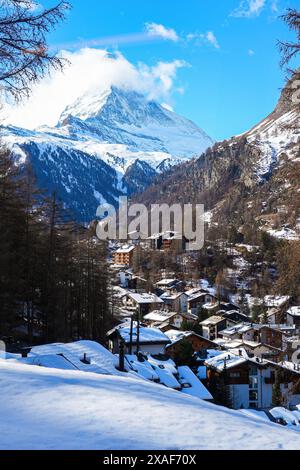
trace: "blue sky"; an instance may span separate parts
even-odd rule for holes
[[[158,62],[178,64],[168,77],[163,76],[161,80],[168,80],[165,96],[160,99],[172,106],[175,111],[193,120],[217,141],[245,131],[264,117],[274,108],[284,81],[284,73],[279,66],[279,55],[276,45],[277,39],[286,39],[292,37],[284,23],[277,17],[288,7],[299,7],[299,0],[150,0],[112,0],[108,2],[96,0],[71,0],[73,7],[66,21],[48,38],[53,48],[75,51],[83,47],[106,48],[111,51],[118,51],[131,63],[137,66],[141,62],[149,67],[154,67]],[[54,3],[48,0],[41,3],[46,6]]]

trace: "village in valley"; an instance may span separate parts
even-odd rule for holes
[[[300,353],[300,306],[294,304],[291,296],[275,294],[253,295],[253,287],[261,274],[257,274],[248,261],[259,248],[241,243],[231,244],[218,240],[205,246],[201,252],[186,252],[183,244],[170,231],[151,236],[146,239],[125,242],[110,241],[108,245],[108,262],[110,275],[109,302],[111,328],[107,331],[102,345],[97,342],[80,340],[75,342],[46,344],[41,346],[23,347],[18,351],[21,355],[6,352],[7,358],[28,364],[59,369],[67,369],[104,374],[132,374],[136,377],[215,404],[239,411],[248,416],[269,421],[300,430],[300,363],[298,357]],[[211,274],[221,255],[223,266],[212,283]],[[198,276],[200,271],[208,273],[208,278]],[[207,255],[204,263],[203,250]]]
[[[290,295],[266,294],[259,298],[251,294],[256,275],[248,275],[250,263],[246,260],[258,247],[240,244],[223,244],[221,248],[226,263],[233,267],[222,270],[222,276],[218,273],[215,282],[195,276],[195,271],[186,268],[199,254],[184,251],[171,232],[150,236],[147,240],[126,244],[111,244],[111,268],[115,281],[113,288],[114,310],[119,323],[107,333],[108,348],[122,360],[122,367],[132,369],[148,379],[183,392],[233,409],[242,410],[249,415],[254,414],[285,425],[299,425],[300,411],[300,364],[299,360],[300,340],[300,306],[294,305]],[[162,257],[171,255],[176,259],[175,270],[157,267],[152,274],[151,281],[142,277],[139,270],[135,271],[136,262],[146,258],[149,253]],[[211,262],[213,265],[213,250],[210,246],[207,251],[211,251]]]
[[[132,2],[0,0],[0,16],[0,450],[93,450],[98,465],[103,451],[105,464],[126,464],[133,468],[139,464],[175,463],[195,464],[198,450],[300,450],[300,65],[300,11],[286,0],[263,0],[197,1]]]

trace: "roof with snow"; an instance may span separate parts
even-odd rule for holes
[[[149,313],[144,316],[144,320],[161,322],[165,321],[176,315],[182,315],[175,312],[166,311],[160,310],[155,310]]]
[[[181,385],[182,389],[181,388],[182,393],[200,398],[204,400],[212,400],[213,398],[211,394],[203,384],[192,371],[188,366],[179,366],[178,369],[179,377],[179,381]]]
[[[128,292],[127,295],[138,304],[146,304],[159,303],[163,303],[163,300],[159,298],[156,294],[150,293],[136,293]]]
[[[165,335],[166,335],[170,338],[171,343],[168,347],[174,344],[175,344],[185,338],[187,338],[191,336],[195,336],[203,340],[212,344],[213,346],[213,341],[212,341],[197,334],[193,331],[184,331],[172,329],[165,331]]]
[[[258,366],[266,366],[269,362],[271,365],[271,362],[260,358],[250,358],[245,350],[241,348],[238,350],[225,352],[213,358],[206,360],[205,363],[208,366],[217,369],[218,371],[222,371],[225,369],[229,369],[245,363],[250,362],[254,363]]]
[[[67,343],[56,343],[33,347],[29,355],[28,362],[36,363],[40,361],[45,367],[57,367],[58,361],[63,365],[61,360],[55,356],[60,355],[64,360],[64,369],[71,368],[87,372],[93,372],[103,374],[118,374],[116,367],[118,364],[118,359],[108,350],[98,343],[91,341],[77,341],[79,342]],[[82,362],[85,354],[90,363],[90,364]]]
[[[264,302],[267,307],[278,307],[282,306],[290,300],[290,296],[286,296],[266,295],[264,298]]]
[[[220,316],[212,315],[214,316],[212,316],[205,320],[200,323],[201,325],[206,326],[211,325],[215,325],[224,320],[225,319]]]
[[[162,279],[156,283],[157,286],[162,287],[167,287],[171,286],[176,283],[179,282],[176,278],[172,279]]]
[[[124,246],[116,250],[115,253],[120,253],[118,254],[124,253],[124,254],[132,252],[135,248],[135,246],[133,245],[124,245]]]
[[[292,316],[298,317],[299,316],[300,318],[300,306],[294,306],[290,307],[287,311],[287,315],[288,314]]]
[[[160,330],[156,328],[149,328],[140,326],[139,333],[139,340],[140,344],[166,344],[170,342],[169,338]],[[113,329],[108,332],[107,335],[109,337],[117,333],[127,345],[130,343],[130,322],[120,324]],[[133,322],[133,329],[132,340],[135,345],[137,338],[137,322]]]
[[[170,300],[175,300],[180,297],[182,296],[186,296],[186,293],[182,292],[174,293],[175,294],[170,294],[166,292],[159,297],[165,301]]]
[[[233,352],[226,352],[224,353],[216,356],[212,358],[205,361],[206,365],[214,368],[218,370],[218,371],[222,371],[226,368],[227,369],[238,366],[238,365],[243,364],[248,361],[248,357],[246,353],[245,354],[240,356],[232,353]]]
[[[232,336],[236,334],[242,334],[254,328],[254,326],[248,323],[240,323],[236,325],[234,325],[223,330],[219,333],[223,336]]]

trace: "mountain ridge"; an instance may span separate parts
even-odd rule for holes
[[[137,92],[113,87],[101,93],[91,93],[78,99],[65,109],[55,127],[42,126],[34,131],[19,128],[12,126],[2,127],[3,140],[12,150],[16,157],[16,161],[23,165],[31,163],[35,172],[38,185],[50,192],[55,191],[67,207],[72,210],[78,222],[88,222],[94,218],[99,201],[112,203],[117,207],[119,195],[130,195],[135,192],[144,190],[158,174],[179,163],[201,153],[213,143],[212,139],[193,122],[166,109],[156,102],[147,99]],[[108,179],[102,178],[106,174],[110,174]]]
[[[299,105],[292,100],[293,82],[299,77],[297,72],[283,89],[276,108],[267,117],[243,134],[224,141],[216,143],[201,156],[172,169],[160,179],[159,175],[154,184],[147,188],[144,193],[136,196],[135,200],[146,204],[157,203],[204,203],[206,211],[212,211],[212,225],[218,227],[219,235],[225,236],[229,224],[246,234],[247,241],[254,241],[262,229],[279,238],[300,237],[300,186],[300,138]]]

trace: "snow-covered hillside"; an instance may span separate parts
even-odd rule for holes
[[[51,369],[0,359],[1,386],[0,391],[0,449],[119,449],[124,450],[149,449],[181,449],[300,449],[300,434],[274,424],[248,417],[239,412],[226,409],[137,378],[77,371]]]
[[[270,176],[274,167],[280,162],[282,155],[284,155],[291,161],[297,161],[299,158],[299,141],[300,137],[299,122],[299,113],[294,109],[279,115],[275,112],[273,113],[244,135],[250,143],[257,146],[261,151],[261,158],[256,162],[255,171],[259,179],[263,179]]]
[[[13,149],[20,163],[24,164],[27,159],[32,162],[39,184],[49,191],[55,190],[69,208],[73,210],[79,221],[90,221],[95,215],[98,204],[105,201],[116,204],[120,195],[142,190],[149,185],[155,176],[168,168],[194,156],[198,156],[214,142],[200,128],[190,121],[135,92],[113,87],[101,94],[94,93],[83,96],[66,108],[55,128],[42,127],[33,132],[10,126],[2,129],[3,138]],[[111,175],[108,180],[101,178],[102,173]]]

